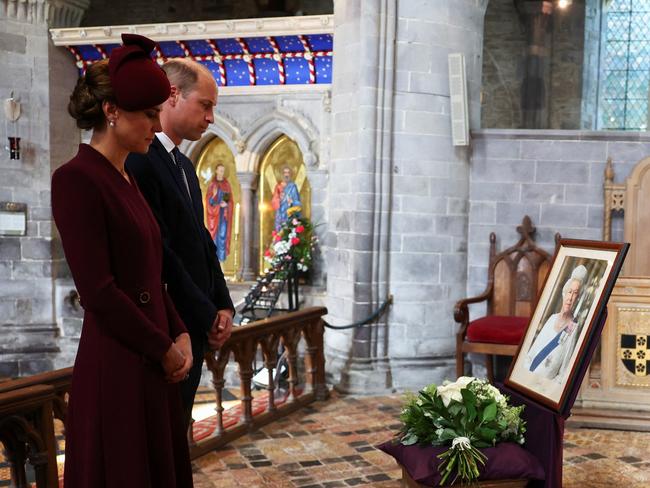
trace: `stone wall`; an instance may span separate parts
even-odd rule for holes
[[[490,0],[485,19],[482,90],[481,128],[521,128],[521,83],[524,75],[526,47],[526,34],[512,0]],[[567,10],[555,9],[552,21],[550,59],[550,86],[546,87],[549,100],[549,129],[581,129],[583,51],[585,39],[585,0],[575,0]],[[586,107],[595,110],[595,105]],[[589,92],[594,98],[596,93]]]
[[[513,2],[509,0],[490,0],[486,11],[483,50],[482,87],[481,127],[486,128],[502,127],[507,128],[515,128],[520,126],[522,117],[521,110],[521,86],[525,65],[525,54],[526,40],[524,31]]]
[[[585,0],[585,28],[583,57],[582,84],[582,102],[581,129],[591,130],[595,130],[599,128],[598,116],[598,97],[600,77],[600,71],[601,61],[604,57],[604,52],[601,52],[601,42],[603,35],[601,30],[602,14],[602,2],[599,0]]]
[[[333,10],[332,0],[291,0],[262,2],[254,0],[195,0],[191,1],[167,0],[153,2],[146,0],[92,0],[90,9],[86,12],[81,25],[86,26],[164,23],[187,21],[192,21],[249,18],[276,16],[331,14]]]
[[[335,49],[338,57],[334,67],[332,153],[330,187],[330,234],[328,238],[328,305],[332,322],[345,325],[369,316],[391,292],[395,301],[388,317],[355,331],[327,331],[328,371],[342,376],[338,387],[346,391],[366,392],[413,388],[451,375],[454,337],[450,317],[455,297],[464,292],[466,267],[468,157],[464,149],[451,146],[447,55],[452,52],[465,53],[470,97],[470,116],[473,126],[478,126],[483,14],[486,2],[467,0],[422,0],[403,2],[335,2]]]
[[[612,157],[617,182],[623,182],[637,162],[650,154],[650,136],[643,133],[568,131],[514,131],[482,130],[474,132],[470,178],[469,243],[468,260],[468,292],[471,297],[483,291],[486,283],[490,231],[497,233],[499,250],[515,243],[518,239],[516,227],[525,215],[529,215],[537,229],[537,242],[552,254],[554,247],[554,235],[557,231],[565,238],[602,239],[603,217],[603,191],[604,171],[607,158]],[[619,221],[612,238],[623,238]]]
[[[549,120],[549,128],[556,129],[581,129],[583,66],[585,35],[585,0],[577,0],[566,10],[556,9],[553,16],[552,46],[550,86],[548,94],[550,101]]]
[[[27,231],[24,237],[0,236],[0,376],[18,376],[51,369],[59,346],[55,338],[58,331],[54,313],[51,251],[52,243],[52,225],[50,205],[50,183],[51,121],[57,119],[48,108],[54,95],[50,83],[50,75],[48,26],[42,16],[36,16],[36,9],[29,14],[1,15],[0,22],[0,98],[8,98],[12,91],[22,105],[23,113],[17,124],[21,143],[21,160],[10,160],[8,151],[4,149],[7,140],[6,125],[0,122],[0,200],[27,204]],[[74,139],[74,132],[66,137]]]

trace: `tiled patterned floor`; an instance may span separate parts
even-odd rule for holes
[[[314,404],[255,433],[239,439],[225,448],[202,457],[194,462],[195,488],[264,487],[285,488],[327,488],[357,486],[399,488],[401,472],[391,457],[373,447],[390,438],[398,426],[397,419],[402,400],[400,396],[382,397],[343,397],[333,394],[331,400]],[[650,433],[579,429],[567,431],[565,437],[564,488],[645,488],[650,486]],[[198,396],[198,408],[203,408],[203,415],[207,414],[211,394],[205,392]],[[7,465],[0,460],[0,486],[9,486]]]
[[[401,403],[401,397],[378,397],[344,398],[334,395],[329,402],[315,404],[259,431],[236,441],[226,448],[206,455],[195,462],[195,488],[262,487],[291,487],[313,488],[363,486],[399,488],[401,472],[391,457],[375,449],[374,445],[390,438],[398,425],[396,421]],[[650,433],[581,429],[567,431],[565,437],[564,488],[645,488],[650,486]]]

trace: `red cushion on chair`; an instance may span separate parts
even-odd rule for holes
[[[480,342],[500,344],[517,345],[519,344],[526,330],[529,321],[529,317],[503,316],[488,316],[469,322],[466,337],[469,342]]]

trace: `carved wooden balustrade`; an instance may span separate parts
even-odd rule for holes
[[[69,393],[72,376],[72,367],[62,369],[43,373],[0,383],[0,394],[7,392],[39,385],[47,385],[52,387],[54,395],[53,404],[53,410],[54,418],[64,422],[67,410],[67,394]]]
[[[196,429],[190,429],[190,447],[192,459],[198,457],[243,435],[290,413],[316,400],[325,400],[328,396],[325,378],[323,342],[324,324],[322,317],[328,310],[323,307],[314,307],[233,328],[232,338],[217,352],[206,354],[208,369],[212,372],[216,401],[216,421],[211,433],[202,439],[195,440]],[[224,427],[222,394],[225,384],[224,373],[231,356],[238,363],[241,394],[241,415],[237,425]],[[261,351],[264,365],[269,373],[267,392],[267,403],[263,412],[253,416],[252,380],[254,372],[253,365],[259,348]],[[276,368],[278,346],[283,345],[288,367],[287,393],[281,400],[275,397],[276,388],[272,372]],[[304,378],[300,378],[300,369],[298,365],[298,346],[302,337],[305,341]]]
[[[15,380],[0,383],[0,441],[4,446],[6,455],[11,466],[11,474],[14,485],[21,488],[28,486],[25,462],[29,462],[34,468],[37,488],[58,487],[58,477],[56,455],[57,451],[54,433],[54,418],[64,421],[67,408],[66,396],[70,389],[72,368],[67,368]]]
[[[191,455],[194,459],[241,436],[288,414],[316,400],[325,400],[328,396],[325,378],[323,342],[324,322],[322,318],[328,311],[322,307],[315,307],[248,324],[234,329],[231,337],[220,351],[206,355],[208,367],[212,374],[216,401],[214,428],[200,439],[195,439],[193,433],[189,435]],[[34,466],[38,488],[57,487],[56,444],[54,434],[54,419],[65,421],[67,406],[67,395],[70,391],[72,367],[0,383],[0,441],[4,446],[12,466],[12,479],[17,487],[28,487],[24,462],[29,462]],[[224,425],[222,395],[225,384],[224,373],[231,356],[238,365],[241,382],[240,417],[234,425]],[[266,404],[259,414],[253,415],[252,381],[258,348],[261,352],[264,365],[269,372]],[[278,347],[282,345],[288,366],[287,393],[276,399],[276,390],[271,372],[276,366]],[[299,344],[304,339],[304,369],[298,366]],[[189,431],[196,433],[196,428]]]

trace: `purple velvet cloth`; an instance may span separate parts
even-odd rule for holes
[[[526,478],[531,480],[527,488],[562,488],[563,438],[565,421],[569,416],[583,379],[587,371],[607,318],[607,309],[591,334],[589,347],[577,368],[577,372],[561,411],[557,413],[520,393],[502,385],[497,385],[503,393],[509,395],[512,405],[526,405],[522,417],[527,422],[526,443],[524,449],[513,443],[504,443],[482,450],[489,457],[481,476],[480,480]],[[407,471],[413,480],[427,486],[437,486],[440,480],[436,455],[445,451],[448,447],[437,447],[405,446],[389,441],[377,447],[396,459]]]
[[[544,480],[534,480],[529,483],[529,488],[562,488],[562,482],[564,418],[547,408],[505,387],[498,385],[502,392],[510,396],[511,404],[517,406],[524,403],[525,407],[522,416],[526,423],[526,441],[524,448],[540,462],[546,475]]]
[[[480,466],[480,480],[517,479],[544,479],[544,469],[538,459],[532,454],[515,443],[501,443],[494,447],[482,449],[487,458],[485,466]],[[436,456],[446,451],[450,447],[439,447],[414,445],[406,446],[390,441],[377,447],[394,457],[400,465],[404,467],[414,481],[427,486],[438,486],[441,478],[438,468],[440,461]],[[449,485],[453,479],[453,475],[447,481],[445,485]]]

